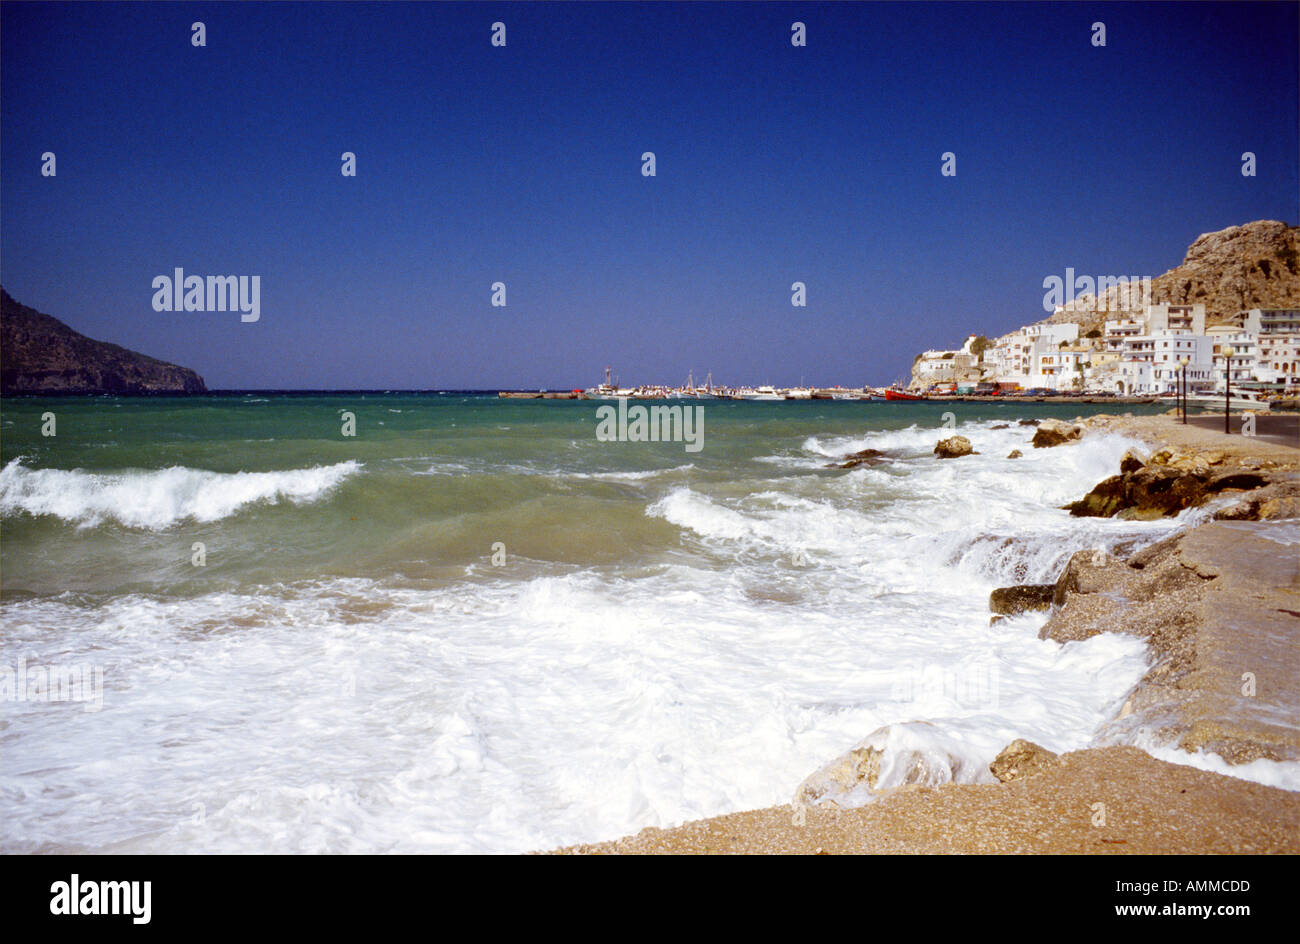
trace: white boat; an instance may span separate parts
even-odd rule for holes
[[[784,399],[791,400],[811,400],[813,391],[809,388],[792,388],[784,392]]]
[[[775,388],[769,385],[766,385],[742,391],[743,398],[748,400],[769,401],[774,401],[785,400],[784,396],[776,391]]]
[[[1253,391],[1239,391],[1235,390],[1231,393],[1229,409],[1247,411],[1268,410],[1270,406],[1267,400],[1262,399]],[[1211,410],[1222,410],[1225,403],[1224,393],[1220,392],[1216,394],[1192,394],[1185,397],[1186,402],[1190,405],[1196,405]],[[1169,397],[1170,402],[1176,402],[1177,397]]]

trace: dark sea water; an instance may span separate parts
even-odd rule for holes
[[[0,406],[0,644],[11,700],[0,703],[0,811],[3,851],[515,851],[618,836],[641,827],[786,801],[803,777],[881,725],[924,719],[976,759],[1020,735],[1061,750],[1083,745],[1145,668],[1137,642],[1109,636],[1066,648],[1037,640],[1035,617],[988,627],[987,593],[1000,584],[1051,579],[1072,550],[1161,537],[1178,524],[1077,520],[1058,509],[1113,471],[1127,443],[1113,436],[1037,451],[1019,417],[1072,417],[1090,405],[674,401],[703,411],[703,446],[597,440],[597,401],[519,401],[467,394],[250,394],[180,398],[7,399]],[[19,691],[19,674],[72,668],[103,677],[98,699],[56,702]],[[941,462],[930,451],[953,428],[971,439],[980,455]],[[826,468],[833,459],[866,447],[885,451],[882,463],[852,470]],[[355,415],[356,436],[342,435],[346,412]],[[41,435],[49,411],[58,435]]]

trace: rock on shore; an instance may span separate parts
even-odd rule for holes
[[[999,782],[1005,783],[1039,773],[1059,765],[1061,761],[1059,755],[1027,740],[1017,739],[1003,749],[990,765],[990,770]]]
[[[968,438],[959,434],[939,441],[933,450],[935,455],[942,459],[959,457],[974,454],[973,448]]]
[[[1295,681],[1300,675],[1300,597],[1297,593],[1297,560],[1293,549],[1293,522],[1212,522],[1153,544],[1126,560],[1085,551],[1074,554],[1057,584],[1057,605],[1039,635],[1062,642],[1085,639],[1102,632],[1123,632],[1142,637],[1151,648],[1154,664],[1100,738],[1101,743],[1130,740],[1136,736],[1191,751],[1208,750],[1235,764],[1261,759],[1300,761],[1300,696]]]
[[[914,721],[880,727],[846,753],[835,759],[808,777],[795,792],[794,804],[805,806],[831,804],[844,808],[856,808],[895,788],[910,785],[935,785],[952,782],[971,782],[988,781],[989,773],[971,762],[961,745],[934,728],[928,721]]]
[[[1034,448],[1047,448],[1078,440],[1082,434],[1082,427],[1054,419],[1047,419],[1039,422],[1031,443]]]
[[[1046,611],[1052,606],[1056,588],[1056,584],[1024,584],[995,589],[990,596],[990,611],[1001,616],[1014,616],[1026,612]]]
[[[846,455],[841,461],[829,463],[827,468],[848,469],[856,468],[862,465],[876,465],[883,461],[886,454],[882,450],[868,448],[863,450]]]
[[[1245,492],[1249,494],[1220,516],[1241,519],[1277,518],[1295,514],[1300,508],[1300,477],[1293,471],[1231,457],[1222,449],[1175,451],[1165,447],[1146,459],[1131,449],[1121,459],[1119,473],[1100,482],[1081,499],[1063,507],[1076,517],[1119,517],[1129,519],[1149,519],[1176,515],[1185,509],[1199,506],[1220,495]]]

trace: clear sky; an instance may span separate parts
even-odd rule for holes
[[[1198,234],[1257,219],[1300,219],[1296,3],[516,4],[21,4],[0,6],[0,277],[10,294],[90,335],[197,369],[212,388],[462,388],[591,386],[609,363],[622,383],[677,382],[712,371],[715,382],[882,384],[904,377],[917,350],[958,345],[968,333],[999,334],[1042,317],[1043,278],[1056,274],[1155,276],[1176,265]],[[179,266],[189,274],[261,276],[261,321],[249,325],[232,313],[154,312],[152,279]],[[807,283],[807,308],[791,307],[793,281]],[[507,308],[490,306],[494,281],[507,283]],[[357,177],[341,175],[341,152],[356,152]],[[57,177],[41,177],[41,154],[56,153]],[[793,21],[806,23],[807,47],[790,45]],[[656,153],[657,177],[641,176],[642,152]],[[489,44],[494,20],[506,23],[506,47]],[[205,22],[207,47],[191,46],[192,22]],[[1257,177],[1241,175],[1242,152],[1256,153]],[[941,154],[955,152],[957,176],[941,176]],[[1106,23],[1106,47],[1091,44],[1095,21]]]

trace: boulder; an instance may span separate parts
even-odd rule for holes
[[[990,596],[990,609],[993,613],[1008,616],[1013,616],[1026,612],[1047,611],[1052,605],[1056,588],[1056,584],[1025,584],[994,589]]]
[[[1018,419],[1018,425],[1023,426],[1033,426],[1035,427],[1039,425],[1040,421],[1036,419]]]
[[[1206,478],[1200,471],[1186,471],[1177,469],[1146,467],[1126,476],[1128,506],[1124,511],[1136,512],[1128,517],[1151,516],[1172,516],[1187,508],[1200,504],[1206,497]]]
[[[1046,749],[1035,743],[1022,739],[1016,739],[1003,749],[989,766],[990,771],[999,781],[1003,783],[1032,776],[1061,763],[1059,755]]]
[[[1280,520],[1300,517],[1300,480],[1282,480],[1242,495],[1234,503],[1219,510],[1214,516],[1219,520]]]
[[[1064,506],[1075,517],[1110,517],[1118,515],[1129,520],[1145,520],[1176,515],[1186,508],[1198,506],[1213,494],[1226,488],[1253,488],[1268,482],[1266,477],[1253,473],[1227,473],[1211,478],[1207,467],[1178,468],[1167,464],[1157,464],[1153,459],[1152,464],[1105,479],[1080,500]]]
[[[1147,464],[1147,460],[1142,458],[1140,454],[1129,448],[1120,460],[1120,472],[1125,473],[1134,472],[1143,467]]]
[[[1300,518],[1300,497],[1292,496],[1285,496],[1261,501],[1258,506],[1258,519],[1263,520],[1283,520]]]
[[[797,789],[792,802],[797,807],[832,805],[847,809],[860,807],[892,789],[910,785],[935,786],[951,782],[964,783],[993,782],[981,763],[976,761],[964,739],[943,733],[930,722],[912,721],[878,728],[852,748],[805,779]]]
[[[1082,429],[1079,425],[1068,424],[1058,420],[1048,419],[1039,423],[1032,440],[1032,445],[1036,448],[1052,447],[1079,439],[1082,433]]]
[[[869,448],[845,456],[842,461],[829,463],[827,468],[849,469],[864,465],[876,465],[883,461],[885,453],[879,450]]]
[[[954,458],[972,454],[974,453],[971,443],[965,436],[956,435],[939,441],[934,448],[934,454],[941,459],[948,458]]]
[[[1075,517],[1111,517],[1126,507],[1127,495],[1126,478],[1122,475],[1116,475],[1103,480],[1081,499],[1064,507]]]
[[[1104,551],[1097,549],[1076,551],[1070,558],[1053,587],[1051,604],[1057,607],[1065,605],[1069,594],[1090,594],[1102,592],[1108,585],[1107,568],[1113,559]]]
[[[1020,458],[1024,455],[1020,450],[1014,449],[1008,454],[1007,459],[1013,459]]]
[[[1206,490],[1211,493],[1217,493],[1227,490],[1238,490],[1247,491],[1263,487],[1269,483],[1269,477],[1258,472],[1242,471],[1230,471],[1214,475],[1206,484]]]

